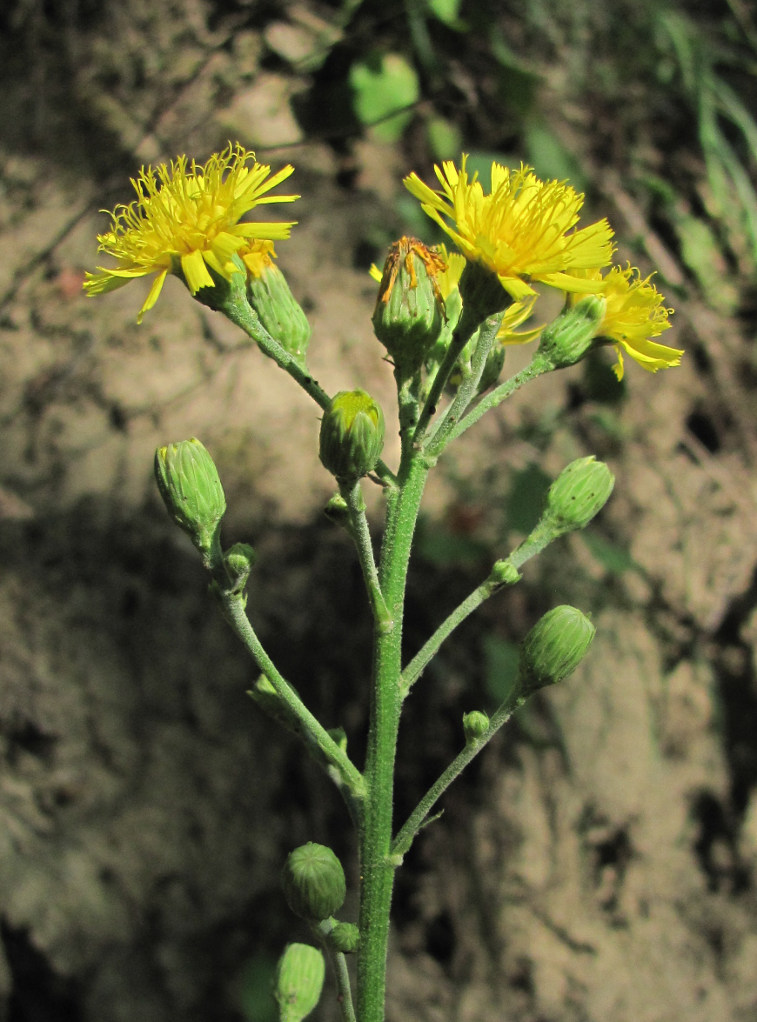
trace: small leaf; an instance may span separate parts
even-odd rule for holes
[[[427,0],[429,11],[439,20],[445,24],[454,28],[458,22],[460,13],[461,0]]]
[[[417,74],[411,65],[399,54],[391,53],[381,54],[374,52],[367,59],[354,63],[350,69],[349,82],[355,114],[364,126],[371,127],[376,137],[383,141],[392,143],[397,141],[412,117],[411,107],[419,99],[420,89]]]

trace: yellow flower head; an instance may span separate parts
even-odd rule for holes
[[[435,168],[442,189],[435,191],[423,183],[414,172],[404,179],[405,186],[421,203],[422,209],[445,231],[468,260],[480,263],[496,274],[506,291],[517,301],[533,294],[529,281],[540,281],[569,292],[586,291],[586,282],[574,270],[597,269],[608,264],[612,255],[612,231],[606,219],[575,231],[584,197],[567,184],[556,181],[542,182],[523,164],[516,172],[493,161],[491,168],[491,193],[485,194],[476,174],[470,179],[466,170],[466,158],[463,154],[459,171],[451,160]]]
[[[642,280],[639,270],[629,265],[624,269],[615,265],[603,278],[599,272],[588,274],[586,278],[602,284],[601,292],[606,301],[606,310],[596,337],[605,338],[613,344],[619,358],[613,369],[619,380],[623,378],[623,351],[647,370],[655,373],[660,369],[679,365],[684,351],[649,340],[670,327],[669,317],[674,311],[664,306],[664,298],[650,281],[652,275]]]
[[[291,202],[299,196],[266,194],[292,174],[293,167],[288,165],[269,178],[270,167],[256,162],[254,153],[237,144],[231,144],[201,165],[182,156],[155,169],[143,167],[132,182],[138,198],[128,205],[118,205],[112,215],[111,229],[98,237],[99,250],[114,258],[118,264],[114,268],[98,267],[99,273],[88,273],[83,288],[91,295],[105,293],[122,286],[132,279],[156,273],[156,278],[138,316],[138,321],[156,302],[168,273],[181,274],[192,294],[215,283],[209,269],[228,280],[238,269],[232,258],[253,240],[287,238],[294,223],[264,223],[240,222],[243,215],[258,205],[275,202]]]

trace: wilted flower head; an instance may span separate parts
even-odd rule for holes
[[[137,178],[131,180],[138,198],[128,205],[118,205],[111,214],[111,229],[98,237],[99,250],[116,259],[116,267],[98,267],[99,273],[88,273],[83,287],[91,295],[105,293],[120,287],[137,277],[158,274],[139,313],[138,320],[155,304],[168,272],[181,276],[192,294],[215,283],[210,271],[228,280],[238,268],[233,258],[254,239],[279,239],[288,237],[293,223],[240,222],[243,215],[259,205],[275,202],[291,202],[299,196],[266,194],[292,174],[293,166],[287,166],[269,178],[270,166],[256,163],[254,153],[237,144],[230,144],[220,153],[213,154],[205,164],[189,163],[186,156],[180,156],[169,164],[142,168]]]

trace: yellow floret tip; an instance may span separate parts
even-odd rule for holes
[[[563,181],[541,181],[526,164],[515,171],[493,161],[491,167],[491,191],[486,195],[476,174],[469,178],[466,168],[467,157],[463,154],[459,170],[451,160],[434,168],[441,187],[436,190],[430,188],[414,173],[404,179],[405,187],[420,201],[423,211],[442,228],[469,261],[480,263],[496,274],[505,290],[517,301],[535,294],[531,281],[541,282],[568,292],[587,292],[587,285],[580,272],[605,266],[611,261],[613,231],[605,219],[576,230],[584,197]]]
[[[105,293],[120,287],[134,278],[157,274],[137,320],[156,303],[168,273],[181,276],[192,294],[216,283],[212,274],[230,280],[233,273],[240,272],[235,256],[250,249],[251,242],[259,239],[271,241],[287,238],[295,222],[242,222],[242,217],[258,205],[293,201],[300,196],[267,194],[290,176],[294,169],[290,164],[272,175],[270,166],[256,162],[254,152],[231,142],[222,152],[214,154],[202,165],[181,155],[169,164],[142,168],[132,183],[138,198],[128,205],[119,204],[111,214],[111,229],[98,237],[99,250],[116,260],[115,267],[98,267],[98,273],[87,273],[83,287],[90,296]]]

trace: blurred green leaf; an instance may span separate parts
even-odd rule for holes
[[[376,137],[389,144],[398,141],[412,116],[410,108],[418,100],[420,93],[418,77],[413,67],[399,54],[374,52],[364,59],[356,62],[350,67],[349,78],[354,113],[365,127],[371,127]]]
[[[489,635],[484,638],[485,684],[487,694],[497,704],[501,703],[507,696],[516,682],[518,670],[519,656],[519,646],[515,643],[496,636]]]
[[[451,27],[455,28],[459,20],[461,0],[427,0],[428,9],[438,20]]]
[[[531,463],[525,468],[514,472],[505,510],[507,528],[527,535],[536,524],[544,506],[546,495],[553,480],[535,463]]]
[[[534,167],[538,177],[567,181],[578,191],[585,191],[587,186],[586,176],[574,155],[564,147],[557,137],[545,123],[536,119],[528,119],[524,125],[525,145],[528,161]]]
[[[488,548],[486,544],[464,533],[456,533],[423,515],[419,520],[417,532],[416,550],[418,555],[429,563],[439,566],[446,566],[479,560],[487,554]]]
[[[696,279],[707,302],[722,313],[731,314],[735,311],[739,301],[738,291],[734,283],[730,280],[721,249],[713,232],[705,221],[692,215],[679,212],[673,214],[673,222],[680,241],[682,259]]]
[[[616,575],[620,575],[630,570],[638,570],[639,566],[633,559],[627,549],[619,545],[589,529],[582,531],[581,535],[594,558],[608,571]]]
[[[278,1022],[278,1010],[272,994],[276,968],[276,960],[265,955],[255,955],[247,960],[239,971],[234,982],[233,997],[239,1010],[247,1022]]]
[[[435,160],[440,161],[452,159],[458,162],[462,146],[462,135],[457,125],[442,116],[432,116],[426,123],[426,130],[430,150]]]

